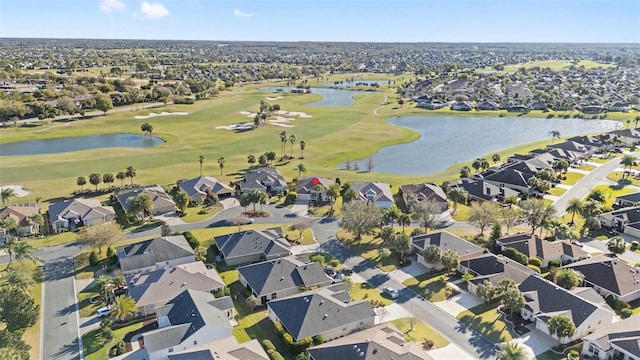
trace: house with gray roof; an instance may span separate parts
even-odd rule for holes
[[[156,320],[159,328],[142,334],[147,360],[157,360],[166,359],[171,353],[189,349],[195,346],[226,338],[232,335],[232,327],[225,313],[211,303],[216,300],[211,293],[186,289],[165,305],[156,309]]]
[[[153,206],[150,215],[160,215],[176,211],[176,207],[175,203],[169,194],[159,185],[154,185],[145,187],[122,189],[114,194],[117,200],[126,213],[129,208],[130,199],[138,196],[142,194],[147,194],[153,202]]]
[[[449,187],[459,187],[467,191],[469,200],[474,201],[484,201],[499,202],[510,197],[516,197],[520,194],[518,191],[502,186],[497,186],[482,179],[463,178],[458,180],[452,181],[448,183]]]
[[[463,274],[469,274],[474,277],[468,281],[468,291],[475,295],[478,285],[485,281],[489,282],[496,287],[500,281],[505,278],[510,278],[517,284],[519,284],[531,275],[537,272],[511,259],[501,256],[497,256],[491,253],[486,253],[469,259],[461,260],[458,269]]]
[[[429,360],[433,359],[417,342],[407,342],[403,333],[390,323],[384,323],[369,329],[364,330],[306,349],[310,360],[387,360],[391,359],[398,360]]]
[[[609,132],[610,135],[618,137],[624,145],[630,146],[631,145],[640,143],[640,129],[636,128],[629,129],[624,129],[616,130]]]
[[[195,346],[186,350],[174,352],[167,357],[168,360],[270,360],[257,338],[241,344],[232,336],[225,338],[204,344]]]
[[[626,194],[618,196],[617,196],[615,201],[614,206],[621,208],[628,207],[633,207],[640,203],[640,192],[636,192],[634,193]]]
[[[484,253],[484,249],[468,241],[458,237],[446,231],[440,231],[431,233],[419,235],[411,238],[411,243],[412,251],[417,252],[417,261],[428,268],[438,270],[443,269],[442,263],[431,264],[425,261],[423,254],[424,250],[431,245],[434,245],[441,249],[443,253],[448,250],[454,250],[458,256],[460,260],[468,259]]]
[[[622,208],[598,215],[600,222],[603,227],[611,228],[629,235],[636,237],[640,237],[640,206],[633,206]]]
[[[116,251],[121,269],[124,274],[133,274],[139,272],[145,272],[157,270],[166,267],[173,266],[195,262],[195,253],[183,235],[156,238],[124,246],[118,247]]]
[[[295,190],[298,196],[297,200],[319,202],[326,202],[330,200],[326,195],[324,190],[330,186],[335,184],[334,180],[330,178],[316,177],[302,177],[297,180]]]
[[[291,246],[284,236],[281,227],[275,227],[263,230],[247,230],[220,236],[214,238],[214,242],[219,252],[222,259],[227,266],[234,266],[248,264],[262,261],[271,260],[291,255],[290,251]]]
[[[0,222],[8,218],[13,219],[18,228],[14,230],[18,236],[30,236],[40,233],[40,226],[32,220],[33,215],[39,214],[39,209],[36,203],[23,203],[25,204],[10,205],[0,209]],[[0,245],[5,243],[7,229],[3,228],[0,228]]]
[[[241,193],[246,193],[255,190],[270,193],[281,193],[287,189],[287,184],[284,178],[276,168],[268,166],[269,167],[258,167],[247,170],[242,181],[238,183],[239,189]]]
[[[390,208],[394,203],[393,195],[389,184],[380,182],[352,182],[351,187],[357,194],[359,200],[369,203],[373,203],[376,207],[384,209]]]
[[[440,208],[440,212],[447,212],[449,208],[449,204],[447,196],[442,188],[436,184],[432,183],[424,183],[422,184],[413,184],[401,185],[400,189],[405,205],[409,208],[413,205],[412,202],[415,201],[419,202],[429,200],[435,202]]]
[[[488,183],[498,187],[506,187],[524,194],[530,194],[531,190],[528,184],[528,180],[532,177],[534,177],[541,167],[533,165],[527,162],[518,162],[516,163],[510,163],[503,166],[496,170],[491,170],[485,173],[475,176],[483,179]]]
[[[236,192],[233,188],[226,184],[217,180],[216,178],[208,176],[200,176],[195,178],[178,180],[177,185],[179,189],[187,193],[192,202],[203,202],[207,197],[209,193],[216,195],[220,200],[231,196]]]
[[[273,300],[285,297],[309,290],[315,287],[323,287],[331,284],[332,280],[325,272],[321,264],[316,262],[310,262],[306,254],[298,257],[287,257],[238,267],[239,281],[263,304]]]
[[[611,325],[614,319],[614,315],[612,311],[591,302],[555,284],[540,277],[538,273],[530,276],[517,286],[525,299],[525,305],[521,311],[521,318],[535,322],[535,328],[557,339],[563,344],[579,339],[598,330]],[[564,337],[560,339],[556,336],[550,334],[548,326],[549,319],[558,315],[564,315],[573,321],[576,329],[574,335],[570,337]]]
[[[581,353],[585,356],[591,358],[596,358],[601,360],[610,359],[617,359],[640,360],[640,315],[635,315],[624,320],[614,323],[591,334],[587,335],[583,338],[583,345]]]
[[[565,264],[589,258],[589,253],[585,251],[580,247],[573,244],[568,241],[547,241],[529,233],[519,233],[512,235],[499,238],[495,240],[496,245],[500,247],[500,250],[504,252],[509,248],[513,248],[529,257],[533,257],[538,258],[541,262],[543,267],[547,267],[550,260],[560,260],[562,264]]]
[[[154,271],[137,273],[126,277],[127,288],[129,296],[136,301],[136,305],[140,312],[145,316],[153,314],[156,308],[165,304],[186,289],[208,292],[213,292],[224,287],[224,283],[215,269],[208,269],[202,261],[196,261],[196,262],[172,266],[167,266]]]
[[[116,216],[114,209],[110,206],[103,206],[99,200],[78,198],[79,199],[69,199],[54,203],[50,205],[48,210],[50,227],[52,232],[56,233],[63,231],[74,230],[81,226],[89,226],[95,224],[114,220]]]
[[[375,326],[375,313],[369,302],[365,300],[351,301],[347,284],[341,283],[284,298],[271,301],[267,303],[268,313],[269,318],[275,323],[280,323],[287,332],[292,335],[295,341],[318,335],[327,341]]]
[[[604,298],[611,296],[617,300],[629,302],[640,299],[640,268],[634,267],[618,257],[614,254],[602,254],[602,255],[576,262],[565,266],[564,268],[569,268],[581,272],[584,276],[583,285],[591,287]]]

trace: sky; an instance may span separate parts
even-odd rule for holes
[[[0,0],[0,37],[189,40],[260,41],[409,42],[566,42],[589,43],[640,43],[640,0],[144,0]]]

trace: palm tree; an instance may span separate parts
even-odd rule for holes
[[[9,260],[8,267],[9,269],[12,265],[13,255],[16,244],[17,246],[17,241],[15,237],[11,235],[7,234],[5,238],[5,241],[3,245],[2,243],[2,247],[6,252],[9,256]]]
[[[224,174],[222,173],[225,163],[225,158],[221,156],[218,160],[218,163],[221,171],[220,175]]]
[[[83,176],[81,176],[77,178],[76,183],[79,186],[81,186],[81,192],[84,192],[83,187],[86,183],[87,182],[85,177]]]
[[[121,295],[115,298],[113,305],[114,309],[110,315],[117,320],[125,320],[126,318],[131,316],[138,312],[138,308],[136,307],[136,303],[134,299],[128,296]]]
[[[587,199],[593,200],[601,204],[605,203],[607,199],[605,192],[602,188],[595,188],[588,194]]]
[[[305,173],[308,171],[303,163],[299,163],[296,167],[295,170],[299,171],[298,172],[298,179],[300,178],[301,174],[301,173]]]
[[[397,220],[399,225],[402,226],[402,232],[404,232],[405,228],[405,226],[410,226],[411,222],[411,215],[406,213],[402,213],[399,215]],[[345,198],[343,194],[343,203],[345,200]]]
[[[200,172],[200,176],[202,176],[202,168],[204,160],[204,155],[199,155]]]
[[[492,155],[492,160],[494,163],[494,164],[500,161],[501,159],[500,155],[496,153]]]
[[[5,188],[4,187],[0,193],[0,194],[2,201],[3,206],[6,206],[10,197],[15,197],[15,192],[12,188],[6,187]]]
[[[292,149],[293,146],[296,141],[296,136],[293,134],[292,133],[289,137],[290,149],[290,154],[291,158],[293,158],[292,153],[293,150]]]
[[[453,210],[454,210],[454,214],[457,213],[457,207],[459,203],[466,203],[468,198],[468,193],[467,191],[460,187],[453,187],[447,194],[449,198],[453,201],[454,205]]]
[[[121,171],[117,173],[115,177],[119,180],[121,181],[121,187],[123,187],[123,180],[127,177],[126,172]]]
[[[476,173],[477,173],[482,166],[482,163],[480,158],[478,158],[474,160],[471,166],[474,168]]]
[[[624,167],[623,169],[625,170],[623,174],[623,178],[624,178],[626,174],[627,178],[630,174],[630,168],[636,165],[636,159],[634,156],[630,155],[624,155],[621,161],[621,165],[625,166]]]
[[[133,179],[136,175],[136,169],[132,166],[130,166],[126,168],[126,177],[130,178],[131,182],[132,187],[133,185]]]
[[[265,192],[258,192],[259,196],[257,197],[257,201],[260,205],[260,211],[262,211],[263,210],[262,205],[266,205],[267,204],[269,199],[267,193]]]
[[[282,131],[279,135],[281,143],[281,157],[284,157],[284,148],[286,141],[287,143],[287,138],[286,131]]]
[[[300,158],[303,159],[304,157],[304,155],[303,155],[306,145],[305,141],[300,141],[299,144],[301,153]]]
[[[333,205],[334,199],[336,199],[339,195],[340,197],[340,189],[339,185],[335,184],[331,184],[326,190],[325,193],[328,198],[329,196],[330,207],[330,211],[333,212]]]
[[[103,301],[107,302],[108,298],[108,293],[113,283],[112,281],[113,281],[111,277],[107,275],[103,274],[96,279],[96,285],[103,300]]]
[[[514,342],[508,342],[500,345],[500,347],[496,353],[496,358],[499,360],[526,360],[527,356],[522,347],[518,343]]]
[[[561,134],[560,134],[559,130],[552,130],[548,132],[550,133],[549,134],[552,138],[552,144],[554,143],[555,139],[560,139]]]
[[[14,256],[17,261],[27,260],[33,260],[36,258],[33,254],[33,247],[28,243],[24,241],[20,242],[18,242],[13,246],[13,250]]]
[[[565,211],[570,212],[572,213],[571,222],[572,225],[574,222],[574,218],[576,213],[578,213],[582,212],[583,208],[583,204],[581,200],[577,198],[570,198],[566,207]]]

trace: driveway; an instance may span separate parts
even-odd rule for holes
[[[402,283],[407,280],[419,276],[428,272],[428,269],[424,265],[417,263],[414,256],[410,259],[412,260],[412,264],[408,266],[390,271],[388,274],[389,276],[400,283]]]
[[[295,214],[298,216],[308,216],[308,203],[310,202],[303,200],[296,200],[295,202],[290,209],[291,213]]]
[[[375,322],[376,325],[382,323],[402,318],[413,317],[413,315],[401,306],[395,303],[391,303],[393,304],[383,307],[374,309],[375,313],[376,313]]]
[[[527,358],[531,359],[531,358],[547,351],[552,347],[558,344],[557,340],[535,328],[527,333],[517,338],[512,340],[512,341],[517,343],[521,345],[527,354]]]
[[[430,350],[428,353],[434,360],[473,360],[477,358],[471,356],[462,350],[460,347],[453,343],[450,344],[442,348]]]
[[[462,291],[461,293],[455,296],[449,298],[444,301],[436,302],[432,303],[452,316],[456,317],[460,313],[481,304],[481,301],[476,298],[475,296],[466,291]]]

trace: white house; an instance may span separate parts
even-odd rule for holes
[[[393,195],[389,184],[380,182],[352,182],[351,187],[358,195],[359,199],[368,203],[373,203],[376,207],[384,209],[390,208],[394,203]]]

